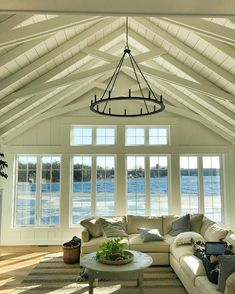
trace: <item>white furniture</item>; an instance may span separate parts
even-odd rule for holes
[[[169,233],[172,221],[178,217],[171,215],[166,215],[153,218],[154,217],[127,216],[126,218],[126,224],[128,236],[123,238],[127,249],[143,252],[149,255],[153,258],[153,265],[171,265],[177,275],[185,287],[189,294],[221,294],[223,293],[217,290],[217,285],[211,283],[207,278],[202,262],[197,257],[193,255],[193,250],[192,245],[174,246],[174,241],[175,237],[170,236]],[[103,236],[95,237],[97,238],[92,237],[86,229],[83,229],[82,236],[81,257],[92,252],[98,251],[100,244],[110,239]],[[161,234],[165,237],[164,241],[143,242],[136,230],[138,227],[157,228]],[[196,227],[192,222],[192,231],[200,233],[208,241],[220,241],[215,239],[217,232],[211,233],[211,237],[206,238],[206,232],[208,228],[212,227],[215,223],[207,218],[203,217],[199,230],[195,229]],[[235,273],[232,273],[226,281],[225,294],[235,294]],[[233,232],[229,231],[224,239],[232,244],[234,253],[235,253],[235,236]]]
[[[81,261],[81,265],[85,268],[88,274],[89,280],[89,294],[93,294],[93,286],[95,279],[116,280],[137,280],[137,285],[139,289],[139,293],[142,294],[143,292],[143,270],[151,265],[153,261],[151,257],[147,254],[135,251],[129,250],[134,256],[133,261],[127,264],[119,265],[109,265],[101,263],[95,259],[95,255],[96,257],[96,252],[88,254],[82,257]]]

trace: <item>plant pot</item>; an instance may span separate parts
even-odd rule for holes
[[[73,246],[69,246],[63,245],[63,259],[65,263],[70,264],[78,263],[80,260],[80,245]]]

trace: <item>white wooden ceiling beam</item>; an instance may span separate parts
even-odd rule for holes
[[[10,50],[0,57],[0,67],[6,64],[14,59],[19,56],[24,54],[25,53],[29,50],[36,46],[48,38],[47,36],[45,37],[46,36],[39,38],[19,45]]]
[[[234,2],[230,0],[223,0],[223,4],[220,0],[201,0],[179,0],[175,1],[169,0],[158,0],[156,4],[156,0],[128,0],[130,1],[122,0],[117,1],[115,0],[111,0],[107,1],[103,0],[96,1],[92,0],[66,0],[68,1],[60,0],[42,0],[38,1],[32,0],[1,0],[0,11],[7,13],[23,12],[46,13],[71,13],[103,15],[160,15],[201,15],[218,16],[235,14]]]
[[[152,33],[156,34],[167,42],[169,42],[172,46],[177,48],[194,59],[198,62],[217,74],[217,75],[226,80],[234,85],[234,76],[225,70],[208,59],[204,56],[193,49],[182,42],[178,40],[170,34],[148,20],[144,18],[139,18],[135,17],[131,19],[135,19],[136,23],[151,31]]]
[[[4,32],[0,34],[0,47],[5,47],[14,45],[34,39],[40,37],[47,35],[47,36],[55,33],[63,29],[69,28],[83,23],[101,19],[101,17],[88,16],[74,16],[68,17],[64,16],[60,16],[51,19],[30,25],[19,28],[13,30],[8,32]]]
[[[40,67],[45,66],[46,63],[51,61],[54,58],[63,53],[70,51],[80,43],[90,37],[91,35],[101,31],[105,28],[103,27],[109,26],[113,21],[113,19],[106,19],[91,27],[86,30],[65,43],[64,43],[53,50],[35,60],[35,61],[29,64],[16,72],[5,79],[1,81],[0,87],[0,91],[23,78],[35,70],[39,69]]]
[[[3,33],[5,33],[10,30],[14,28],[16,26],[20,24],[24,21],[33,16],[31,15],[33,14],[15,14],[17,15],[13,15],[3,22],[0,23],[0,36]]]
[[[233,102],[235,101],[235,97],[232,95],[222,90],[220,90],[215,87],[207,86],[208,85],[205,86],[201,84],[184,79],[178,77],[172,74],[162,72],[146,66],[142,65],[141,68],[142,72],[152,77],[156,80],[160,80],[172,83],[177,85],[182,86],[188,89],[198,91],[196,92],[201,93],[211,96],[209,97],[214,97],[220,99],[228,100]]]
[[[162,19],[167,21],[187,28],[199,34],[201,34],[215,39],[228,44],[231,45],[235,45],[235,41],[234,34],[235,34],[234,29],[223,26],[206,20],[200,18],[178,17],[173,17],[167,18],[169,17],[163,17]]]
[[[118,57],[108,53],[100,51],[101,50],[94,49],[90,47],[87,47],[82,50],[83,52],[89,54],[87,55],[91,55],[91,56],[107,62],[114,62],[114,63],[118,62],[119,58]]]

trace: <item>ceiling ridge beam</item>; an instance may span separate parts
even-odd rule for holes
[[[97,16],[98,17],[92,16],[72,16],[68,17],[64,16],[60,16],[48,20],[19,28],[13,30],[8,32],[4,32],[0,34],[0,47],[6,47],[22,43],[22,42],[26,42],[33,39],[47,35],[55,34],[56,32],[81,24],[95,20],[101,19],[103,17]]]
[[[155,34],[156,34],[172,45],[172,46],[177,48],[210,70],[233,85],[234,85],[234,76],[219,66],[215,64],[207,58],[201,54],[191,48],[171,35],[171,34],[165,31],[158,26],[154,24],[150,21],[145,18],[137,18],[135,17],[131,19],[133,19],[139,24],[143,26],[148,29]]]
[[[199,18],[177,17],[171,16],[173,17],[162,17],[161,19],[165,20],[172,23],[177,24],[197,33],[201,35],[209,36],[221,42],[223,42],[235,46],[234,30],[231,28],[226,27],[206,20]]]

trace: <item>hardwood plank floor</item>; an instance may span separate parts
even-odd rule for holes
[[[12,293],[14,288],[18,286],[24,278],[42,259],[46,255],[50,253],[62,252],[62,246],[0,246],[0,294],[7,294]]]

